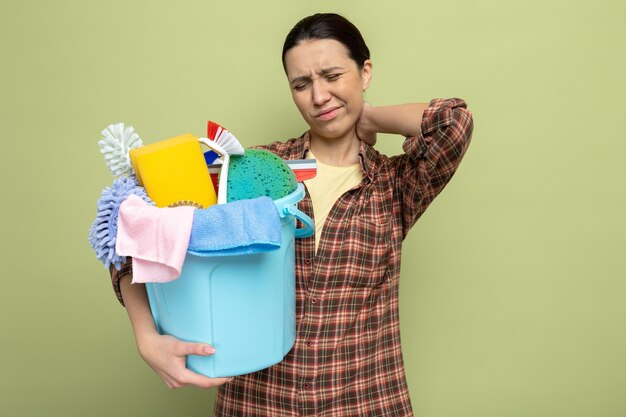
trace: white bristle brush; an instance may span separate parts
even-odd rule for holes
[[[223,161],[219,178],[217,203],[222,204],[227,202],[227,180],[230,155],[243,155],[245,152],[243,147],[233,134],[218,124],[210,121],[209,120],[207,132],[208,138],[199,138],[199,141],[203,143],[208,147],[218,153]]]
[[[130,150],[143,146],[143,142],[132,126],[125,126],[123,122],[107,126],[102,132],[102,138],[98,143],[107,165],[114,176],[130,175],[134,173],[129,154]]]

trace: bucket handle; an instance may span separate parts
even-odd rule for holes
[[[295,238],[305,238],[313,235],[314,231],[314,223],[312,219],[294,206],[295,205],[286,205],[283,209],[286,213],[291,214],[303,223],[304,223],[305,227],[296,229],[295,232]]]

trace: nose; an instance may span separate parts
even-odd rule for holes
[[[320,106],[326,103],[332,97],[327,87],[324,83],[319,80],[315,80],[312,84],[312,97],[314,105]]]

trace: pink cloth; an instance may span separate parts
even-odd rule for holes
[[[118,217],[118,228],[116,244],[117,255],[133,257],[133,283],[160,282],[166,282],[171,281],[179,277],[189,243],[193,220],[194,207],[186,206],[171,208],[159,208],[150,205],[138,196],[131,195],[120,205]]]

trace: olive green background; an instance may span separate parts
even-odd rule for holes
[[[374,79],[366,99],[379,105],[454,96],[466,98],[475,119],[474,140],[455,178],[414,228],[405,245],[401,292],[401,315],[406,368],[415,414],[424,417],[621,417],[626,415],[626,221],[623,213],[626,202],[626,100],[625,7],[621,1],[394,1],[128,1],[4,1],[0,2],[2,164],[1,253],[3,267],[0,294],[0,416],[206,416],[215,392],[196,389],[169,390],[138,356],[125,310],[115,301],[107,274],[88,246],[88,231],[100,192],[113,181],[97,146],[102,128],[119,120],[134,126],[146,144],[189,131],[201,136],[209,117],[227,126],[247,145],[292,137],[306,128],[293,105],[279,59],[284,36],[298,19],[319,10],[343,13],[361,28],[373,54]],[[401,152],[401,137],[380,137],[378,149],[388,153]]]

